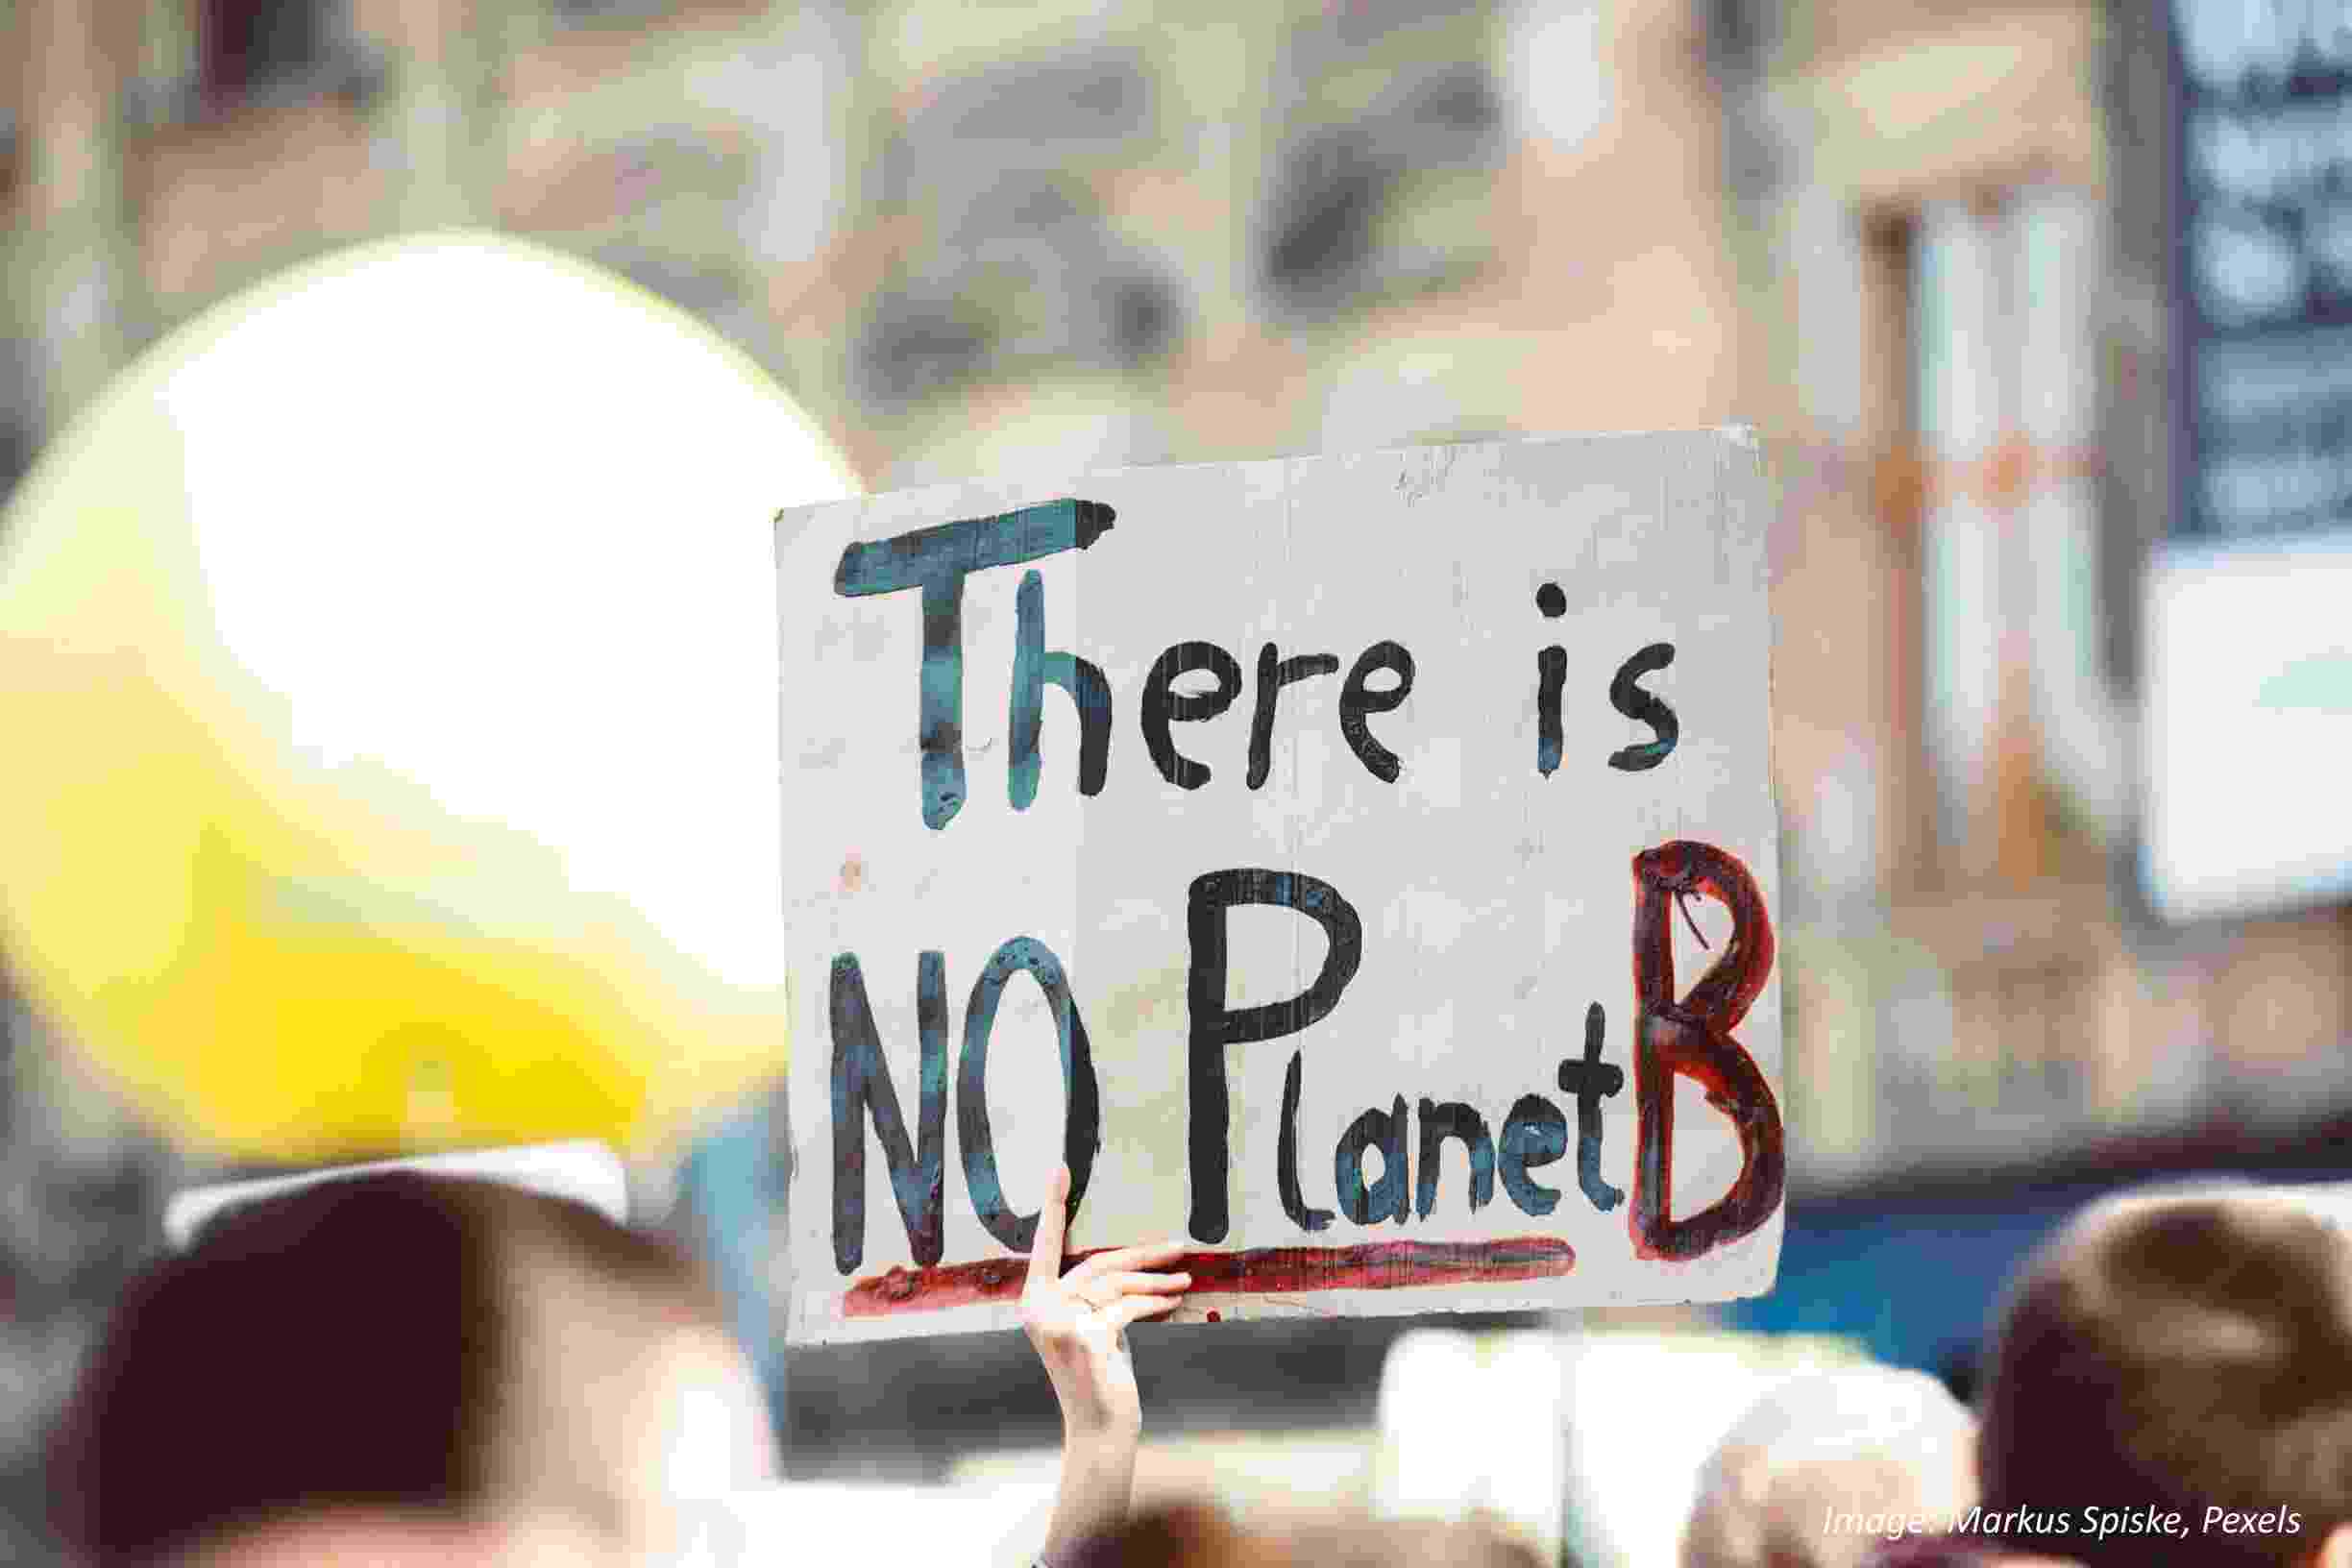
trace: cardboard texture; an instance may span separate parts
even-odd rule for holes
[[[1720,430],[1471,445],[1297,460],[1120,470],[1048,485],[974,482],[789,510],[777,516],[787,915],[793,1015],[793,1340],[971,1331],[1012,1324],[1034,1212],[1058,1159],[1082,1177],[1072,1250],[1182,1237],[1196,1284],[1176,1320],[1731,1299],[1771,1286],[1781,1235],[1780,993],[1772,943],[1779,893],[1769,749],[1768,494],[1752,436]]]

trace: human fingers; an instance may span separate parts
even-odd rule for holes
[[[1123,1296],[1099,1311],[1098,1316],[1115,1335],[1139,1320],[1161,1315],[1172,1311],[1184,1299],[1179,1295],[1132,1294]]]
[[[1066,1164],[1058,1165],[1040,1213],[1029,1253],[1027,1283],[1032,1287],[1041,1287],[1060,1279],[1064,1256],[1069,1174]]]
[[[1191,1286],[1191,1275],[1187,1272],[1146,1272],[1126,1271],[1095,1277],[1086,1283],[1087,1293],[1107,1298],[1118,1295],[1181,1293]]]
[[[1098,1252],[1089,1256],[1072,1270],[1072,1275],[1093,1278],[1115,1272],[1150,1268],[1172,1262],[1184,1253],[1188,1244],[1180,1238]]]

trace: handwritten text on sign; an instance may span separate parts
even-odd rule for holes
[[[1777,1255],[1781,1172],[1763,500],[1754,452],[1738,431],[1467,446],[1288,462],[1115,471],[1047,487],[970,484],[803,509],[778,517],[788,905],[795,974],[793,1328],[797,1339],[969,1329],[1006,1322],[1052,1165],[1069,1164],[1075,1246],[1188,1237],[1189,1316],[1727,1298],[1768,1287]]]

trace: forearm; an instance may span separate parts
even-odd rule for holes
[[[1070,1551],[1090,1537],[1115,1528],[1127,1516],[1139,1440],[1139,1426],[1079,1427],[1066,1423],[1062,1472],[1042,1554],[1046,1568],[1061,1568]]]

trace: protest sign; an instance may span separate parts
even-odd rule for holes
[[[1179,1319],[1725,1299],[1768,1288],[1777,1261],[1783,1171],[1775,809],[1768,769],[1767,496],[1752,437],[1738,430],[1458,446],[1300,460],[1121,470],[1047,485],[973,482],[784,511],[777,516],[787,915],[793,1017],[790,1336],[798,1341],[996,1328],[1012,1323],[1036,1211],[1058,1161],[1073,1171],[1072,1251],[1179,1237],[1195,1283]]]

